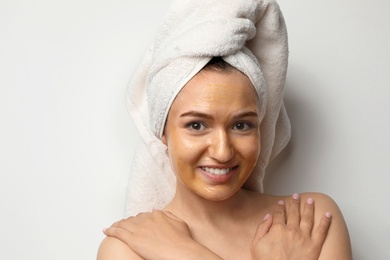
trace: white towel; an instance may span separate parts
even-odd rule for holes
[[[255,87],[262,105],[261,140],[261,152],[255,169],[244,186],[248,189],[262,192],[262,183],[266,166],[285,146],[290,138],[290,123],[283,104],[283,98],[288,59],[287,33],[283,17],[276,1],[244,0],[177,0],[172,3],[155,40],[129,83],[127,98],[127,108],[140,134],[142,141],[133,161],[128,185],[125,216],[134,215],[140,212],[163,208],[171,201],[175,191],[176,180],[168,159],[166,146],[161,142],[161,138],[165,121],[170,107],[174,99],[183,86],[207,64],[212,57],[220,56],[227,62],[248,76]]]

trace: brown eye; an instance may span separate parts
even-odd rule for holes
[[[191,130],[200,131],[205,129],[204,123],[203,125],[201,122],[192,122],[188,124],[187,123],[187,128],[189,128]]]
[[[235,130],[237,130],[244,131],[249,129],[252,128],[250,123],[244,122],[240,122],[236,124],[235,124],[233,128]]]

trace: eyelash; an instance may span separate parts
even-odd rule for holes
[[[255,126],[250,122],[238,122],[234,124],[232,128],[234,130],[242,131],[246,131],[251,129]],[[194,121],[186,124],[185,127],[191,130],[196,131],[200,131],[205,130],[206,126],[203,122],[195,121]],[[238,129],[236,128],[240,125],[244,125],[244,129]]]
[[[245,131],[253,128],[253,124],[250,122],[236,122],[238,123],[234,124],[233,129],[235,129],[238,125],[245,125],[244,127],[246,128],[244,129],[236,129],[240,131]]]
[[[206,127],[204,123],[196,121],[192,121],[194,122],[190,122],[186,124],[186,128],[187,128],[194,131],[200,131],[205,129],[198,129],[194,128],[195,125],[199,125],[201,128],[205,128]]]

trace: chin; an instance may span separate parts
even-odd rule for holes
[[[215,201],[215,202],[228,200],[230,198],[234,196],[240,189],[239,187],[238,189],[220,190],[216,189],[203,191],[204,192],[197,191],[193,191],[200,197],[201,197],[206,200],[211,201]]]

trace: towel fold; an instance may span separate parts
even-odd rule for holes
[[[174,195],[176,179],[168,161],[167,148],[161,141],[164,126],[170,107],[176,96],[185,84],[194,76],[214,57],[221,57],[228,63],[248,76],[255,88],[261,104],[261,151],[257,165],[245,184],[245,188],[261,192],[265,169],[271,159],[275,157],[285,146],[290,138],[290,123],[283,104],[283,98],[288,59],[287,33],[283,17],[278,5],[275,1],[243,0],[175,0],[172,4],[153,43],[145,55],[143,60],[129,83],[127,97],[127,107],[142,140],[136,152],[129,178],[126,202],[126,216],[166,206]]]

